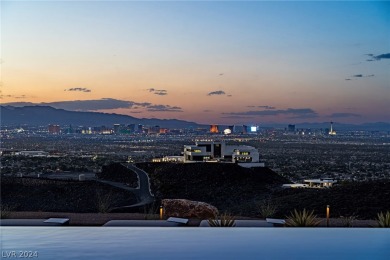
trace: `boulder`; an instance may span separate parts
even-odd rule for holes
[[[204,202],[192,201],[184,199],[163,199],[162,204],[164,211],[164,216],[169,217],[191,218],[204,219],[215,218],[218,214],[218,209],[211,205]]]

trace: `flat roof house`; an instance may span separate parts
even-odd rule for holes
[[[259,152],[255,147],[242,145],[228,145],[223,141],[203,140],[195,141],[195,145],[185,145],[183,155],[184,156],[183,160],[184,162],[199,161],[226,161],[236,163],[259,163]]]

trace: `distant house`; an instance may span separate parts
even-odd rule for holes
[[[21,151],[14,154],[16,155],[32,157],[46,157],[48,156],[48,152],[40,151]]]
[[[195,145],[185,145],[183,153],[184,158],[184,162],[203,161],[223,161],[237,163],[259,163],[259,152],[255,147],[242,145],[228,145],[223,141],[203,140],[195,141]]]
[[[306,184],[303,184],[296,183],[292,184],[284,184],[283,183],[282,188],[306,188],[310,187]]]
[[[161,158],[156,158],[152,159],[152,162],[183,162],[183,156],[165,156]]]
[[[334,183],[338,183],[336,182],[338,181],[332,178],[322,178],[318,179],[308,179],[303,181],[310,187],[313,188],[327,188],[332,187]]]
[[[255,147],[242,145],[228,145],[223,141],[203,140],[195,141],[195,145],[184,145],[183,156],[166,156],[162,158],[155,158],[151,160],[154,162],[181,162],[185,163],[204,162],[217,162],[236,163],[243,167],[264,167],[264,163],[259,162],[259,152]]]
[[[328,188],[332,187],[334,183],[338,183],[336,182],[338,181],[332,178],[322,178],[318,179],[312,179],[304,180],[304,183],[284,184],[281,186],[284,188]]]

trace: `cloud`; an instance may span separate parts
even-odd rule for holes
[[[146,90],[156,95],[161,95],[161,96],[169,94],[167,92],[167,90],[162,90],[164,89],[159,90],[159,89],[150,88]]]
[[[102,110],[111,109],[126,108],[130,108],[137,103],[132,101],[128,101],[120,100],[109,98],[104,98],[97,100],[83,100],[65,101],[45,103],[41,103],[38,105],[46,105],[67,110],[86,111]]]
[[[152,105],[147,107],[147,111],[156,112],[183,112],[182,108],[177,106],[163,105]]]
[[[66,101],[43,103],[17,102],[7,103],[2,105],[19,106],[30,106],[34,105],[45,106],[49,106],[60,109],[75,111],[95,111],[99,110],[122,109],[137,109],[142,108],[148,111],[171,112],[182,112],[182,108],[175,106],[155,104],[148,102],[136,102],[132,101],[120,100],[109,98],[104,98],[96,100],[82,100]]]
[[[91,90],[86,88],[77,87],[75,88],[70,88],[63,90],[66,91],[71,91],[86,92],[91,92]]]
[[[334,113],[332,114],[328,117],[337,118],[353,117],[361,117],[361,115],[353,113]]]
[[[202,111],[207,113],[209,112],[212,112],[212,110],[206,109]]]
[[[316,114],[300,114],[288,117],[290,119],[306,119],[317,118],[318,116],[318,114],[314,113]]]
[[[299,109],[291,108],[287,108],[289,109],[281,110],[254,110],[242,112],[238,112],[222,113],[225,114],[229,115],[246,116],[270,116],[285,115],[289,115],[294,117],[291,118],[311,118],[318,117],[318,115],[315,111],[310,108],[297,108]]]
[[[249,108],[253,108],[257,107],[258,108],[267,109],[271,110],[276,109],[275,107],[266,105],[260,105],[258,106],[251,105],[247,106]]]
[[[25,95],[0,95],[0,99],[7,98],[22,99],[24,99],[28,97]]]
[[[220,118],[224,118],[237,119],[252,119],[255,117],[247,116],[231,115],[227,115],[229,116],[223,116]]]
[[[207,95],[209,96],[216,95],[225,95],[226,93],[224,91],[220,90],[216,91],[209,92]]]
[[[256,107],[270,110],[272,110],[276,108],[272,106],[266,106],[268,105],[264,106],[258,106]]]
[[[372,74],[366,75],[360,74],[356,74],[351,76],[353,78],[360,78],[373,77],[376,75]],[[347,78],[344,80],[352,80],[351,78]]]
[[[371,54],[365,54],[370,57],[372,58],[366,61],[378,61],[382,59],[390,59],[390,53],[386,53],[384,54],[377,55]]]

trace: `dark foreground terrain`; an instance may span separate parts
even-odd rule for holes
[[[375,219],[378,212],[390,210],[390,181],[350,182],[340,184],[330,189],[282,189],[281,185],[290,181],[267,168],[256,168],[248,169],[232,164],[201,164],[142,163],[136,165],[149,173],[152,191],[156,199],[155,207],[158,208],[160,199],[186,199],[207,202],[217,207],[219,211],[241,216],[254,217],[260,217],[259,205],[265,200],[276,206],[274,217],[284,218],[294,209],[305,209],[314,210],[319,217],[325,217],[326,204],[331,206],[331,216],[335,218],[355,215],[360,219]],[[110,208],[130,205],[136,202],[135,196],[130,192],[93,181],[84,182],[41,179],[1,177],[1,193],[2,205],[6,205],[14,211],[71,212],[75,213],[100,212],[109,211]],[[134,181],[137,175],[131,171],[109,170],[109,165],[104,172],[104,179]],[[139,209],[139,213],[144,213],[146,209]]]
[[[348,182],[337,185],[329,189],[289,189],[280,191],[272,194],[272,202],[277,205],[278,211],[276,214],[277,218],[285,216],[286,212],[290,212],[294,209],[307,209],[314,210],[319,217],[325,217],[326,211],[326,205],[330,205],[332,217],[347,217],[353,215],[360,219],[373,219],[377,217],[377,213],[390,210],[390,181],[370,181],[366,182]]]
[[[98,183],[94,181],[83,181],[83,182],[67,180],[58,180],[26,178],[1,177],[1,204],[13,211],[24,211],[77,212],[83,213],[94,212],[103,212],[108,211],[110,207],[135,204],[136,200],[135,196],[131,192],[123,190],[104,184]]]

